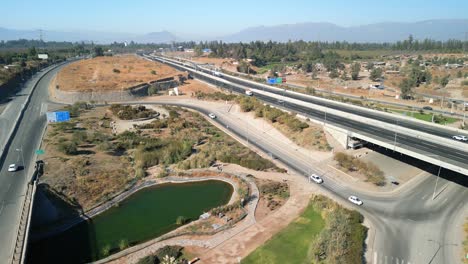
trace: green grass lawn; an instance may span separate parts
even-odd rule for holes
[[[253,264],[276,264],[274,263],[282,264],[286,263],[290,264],[299,263],[309,263],[310,259],[308,255],[309,250],[314,239],[321,231],[325,227],[325,223],[320,214],[314,210],[312,201],[308,206],[302,215],[284,229],[274,236],[262,246],[257,249],[244,259],[243,259],[241,263],[246,264],[252,263]]]
[[[417,119],[429,122],[432,122],[432,116],[434,116],[430,113],[425,113],[421,114],[420,112],[413,112],[411,115],[411,111],[395,110],[391,110],[391,112],[392,112],[404,115],[411,117],[413,117]],[[451,117],[443,116],[442,118],[444,119],[439,122],[437,122],[437,115],[438,117],[437,113],[435,118],[436,122],[436,123],[445,124],[450,124],[459,121],[459,119]]]

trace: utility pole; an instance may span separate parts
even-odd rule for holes
[[[397,136],[398,123],[398,119],[397,118],[396,123],[394,138],[394,147],[393,152],[397,151],[396,150]]]

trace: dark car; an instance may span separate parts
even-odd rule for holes
[[[426,110],[433,110],[433,108],[429,106],[424,106],[423,109]]]

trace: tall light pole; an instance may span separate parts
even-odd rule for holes
[[[465,122],[466,114],[467,103],[468,104],[466,101],[463,101],[463,119],[462,123],[464,128],[466,126]]]
[[[427,156],[431,156],[433,157],[437,156],[437,157],[439,161],[439,167],[437,175],[437,177],[433,193],[432,200],[434,200],[436,196],[436,194],[435,194],[437,189],[438,181],[440,177],[441,167],[441,160],[439,155],[429,155]]]
[[[443,247],[448,246],[458,246],[458,244],[452,243],[442,243],[438,241],[430,239],[427,240],[427,241],[436,243],[438,244],[438,248],[431,259],[428,263],[431,264],[437,255],[438,253]]]
[[[396,123],[394,138],[394,147],[393,151],[394,153],[396,149],[397,137],[398,121],[398,120],[397,118]]]
[[[326,120],[327,116],[327,109],[325,106],[324,117],[324,127],[326,125],[327,119]]]
[[[22,148],[22,146],[18,149],[16,149],[16,151],[21,152],[22,163],[24,171],[26,168],[25,164],[26,165],[24,161],[24,156]]]

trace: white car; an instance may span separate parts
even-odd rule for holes
[[[354,196],[350,196],[348,199],[349,201],[357,205],[362,205],[363,203],[358,197]]]
[[[217,118],[215,117],[217,116],[213,113],[209,113],[208,116],[213,119]]]
[[[249,90],[246,90],[245,93],[247,96],[252,96],[253,94],[253,92]]]
[[[466,136],[460,135],[456,135],[452,137],[453,139],[461,141],[468,141],[468,137]]]
[[[8,168],[8,172],[14,172],[18,170],[18,166],[15,164],[10,164]]]
[[[317,175],[316,174],[312,174],[311,176],[310,174],[310,179],[319,184],[323,183],[323,179]]]

